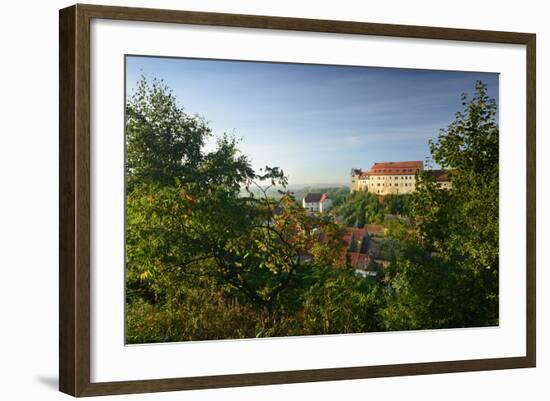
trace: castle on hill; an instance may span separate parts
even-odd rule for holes
[[[365,191],[379,195],[400,194],[406,194],[414,192],[416,188],[416,174],[424,171],[423,165],[423,161],[404,161],[400,162],[392,162],[374,163],[368,172],[361,169],[351,168],[350,187],[351,192],[360,191]],[[449,189],[451,184],[449,180],[448,171],[440,170],[426,170],[442,188]]]

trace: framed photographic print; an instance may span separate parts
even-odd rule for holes
[[[535,34],[86,5],[76,5],[60,11],[60,390],[74,396],[84,396],[535,367]]]

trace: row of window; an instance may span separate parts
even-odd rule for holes
[[[395,180],[399,180],[401,177],[401,180],[413,180],[413,177],[411,176],[395,176],[394,178]],[[375,178],[378,180],[382,180],[387,179],[391,180],[391,176],[381,177],[379,176]],[[363,179],[360,181],[365,182],[369,180],[370,179],[366,178],[368,179]],[[374,180],[374,177],[373,178]]]
[[[413,169],[409,168],[410,169],[384,169],[376,170],[376,172],[386,172],[390,173],[407,172],[413,172]]]
[[[409,187],[407,186],[413,186],[412,183],[409,185],[409,183],[404,183],[403,186]],[[399,186],[399,184],[397,183],[395,183],[394,186]],[[382,186],[386,186],[386,183],[382,183]],[[393,184],[389,183],[388,184],[387,186],[391,186]],[[381,186],[379,182],[377,185],[379,187]]]
[[[397,180],[400,178],[403,180],[411,180],[414,178],[411,176],[394,176],[394,179]],[[387,176],[385,177],[377,177],[377,181],[378,180],[386,178],[391,180],[391,176]]]
[[[375,185],[379,187],[381,186],[385,187],[386,186],[392,186],[392,183],[378,183]],[[411,187],[415,185],[412,183],[402,183],[402,185],[406,187],[411,186]],[[400,185],[399,183],[395,183],[394,186],[398,186]],[[365,185],[363,186],[367,186],[369,185]]]

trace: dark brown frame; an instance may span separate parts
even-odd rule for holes
[[[536,367],[536,292],[535,246],[536,167],[535,163],[536,79],[536,34],[412,26],[245,15],[102,6],[78,4],[61,10],[59,16],[60,35],[59,106],[60,141],[59,206],[60,241],[59,246],[60,263],[59,310],[59,391],[75,396],[85,396],[182,390],[367,378],[502,369]],[[90,378],[90,89],[90,22],[91,18],[285,30],[465,41],[517,44],[526,45],[527,89],[527,160],[526,295],[526,356],[501,358],[341,368],[289,371],[132,381],[91,383]]]

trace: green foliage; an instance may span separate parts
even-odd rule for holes
[[[373,283],[366,279],[360,277],[350,270],[335,270],[331,268],[326,268],[321,271],[323,278],[314,282],[305,293],[303,313],[304,320],[303,324],[305,333],[328,334],[371,332],[380,330],[381,324],[378,314],[383,302],[382,291],[377,282]]]
[[[279,304],[274,310],[258,309],[249,303],[230,296],[224,291],[202,288],[195,283],[184,290],[179,300],[166,303],[150,303],[138,298],[127,305],[127,342],[132,343],[144,343],[178,341],[189,339],[211,339],[244,338],[366,332],[379,330],[380,322],[377,313],[383,299],[380,286],[372,284],[348,270],[336,270],[331,267],[315,267],[299,271],[301,287],[294,289],[297,297]],[[298,307],[293,306],[292,301],[299,300]]]
[[[440,132],[438,140],[430,145],[433,158],[439,165],[450,170],[451,190],[441,189],[428,174],[420,175],[411,208],[418,225],[418,235],[414,244],[409,244],[409,252],[393,264],[394,274],[391,281],[392,288],[384,315],[386,329],[482,326],[498,324],[498,263],[499,259],[498,236],[498,126],[496,120],[496,103],[486,95],[486,86],[478,81],[475,96],[469,101],[463,96],[463,112],[457,113],[455,121],[446,129]]]
[[[129,303],[127,309],[127,342],[132,343],[146,343],[167,342],[187,340],[209,340],[233,338],[235,339],[299,334],[299,322],[291,316],[283,315],[278,316],[263,310],[258,310],[249,304],[240,302],[219,291],[211,291],[189,288],[185,291],[186,297],[177,304],[151,304],[141,300]]]
[[[331,212],[336,215],[341,216],[347,226],[358,227],[362,227],[368,223],[381,223],[383,220],[383,214],[379,205],[377,196],[371,193],[365,192],[352,192],[340,205],[335,207]]]
[[[142,76],[126,107],[126,124],[125,128],[126,146],[126,173],[128,190],[132,190],[137,183],[152,182],[162,185],[173,185],[177,178],[180,182],[201,184],[204,189],[211,185],[226,185],[237,190],[241,182],[252,177],[253,173],[248,160],[244,155],[239,155],[235,138],[225,135],[218,139],[216,151],[208,153],[203,150],[206,140],[212,136],[211,130],[205,121],[200,117],[187,114],[177,103],[176,99],[167,86],[160,80],[154,79],[150,82]]]
[[[342,265],[341,229],[328,216],[308,216],[291,194],[282,191],[276,199],[268,195],[271,188],[286,186],[286,178],[280,168],[267,166],[258,172],[252,170],[247,158],[239,153],[236,140],[227,134],[220,138],[214,151],[206,152],[203,145],[212,132],[198,116],[189,116],[177,105],[176,100],[161,82],[141,80],[128,105],[127,146],[128,151],[126,220],[126,268],[128,315],[128,340],[132,342],[222,338],[231,337],[304,334],[304,320],[297,317],[306,301],[306,292],[311,283],[312,271],[319,268]]]
[[[329,215],[308,215],[292,193],[286,190],[287,178],[279,166],[253,171],[249,159],[238,151],[238,142],[232,135],[222,134],[213,150],[207,151],[205,145],[213,133],[204,119],[186,113],[162,81],[141,79],[127,106],[126,146],[127,150],[126,249],[127,342],[134,343],[322,334],[491,325],[498,322],[498,127],[495,121],[496,105],[485,94],[485,86],[478,84],[476,97],[469,102],[463,98],[464,110],[430,147],[435,162],[451,170],[452,191],[441,190],[427,174],[418,176],[418,191],[412,195],[387,195],[382,203],[375,194],[360,192],[348,193],[348,188],[325,188],[317,192],[327,192],[335,204]],[[370,239],[383,260],[391,260],[390,268],[375,267],[379,273],[376,278],[362,278],[346,265],[342,228],[334,222],[333,215],[342,216],[347,226],[361,227],[371,223],[385,224],[385,237]]]
[[[298,206],[290,196],[283,196],[276,204],[272,204],[270,199],[244,198],[222,187],[212,188],[203,193],[196,185],[178,183],[174,186],[164,187],[151,184],[137,185],[127,198],[127,265],[129,279],[145,276],[154,282],[156,278],[170,271],[191,278],[198,276],[210,278],[220,285],[227,286],[259,306],[272,308],[281,292],[292,286],[294,272],[303,263],[305,250],[309,251],[309,264],[329,263],[334,265],[338,255],[339,228],[328,219],[321,219],[306,215],[305,210]],[[324,232],[328,242],[318,243],[314,228]]]
[[[409,214],[410,210],[410,195],[386,195],[381,202],[378,195],[369,192],[355,191],[339,201],[341,202],[337,203],[332,211],[334,215],[342,216],[346,225],[361,228],[368,224],[383,224],[387,215],[400,215],[405,216]]]
[[[398,195],[394,194],[386,195],[385,194],[382,206],[385,215],[389,214],[394,215],[408,216],[410,214],[411,200],[411,195],[407,194]]]

